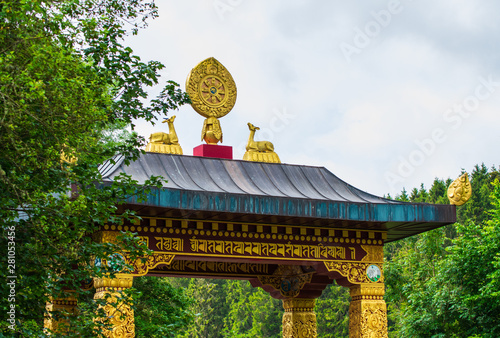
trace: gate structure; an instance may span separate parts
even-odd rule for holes
[[[119,208],[135,210],[140,220],[118,226],[103,226],[96,239],[103,242],[112,242],[121,231],[136,231],[154,253],[146,263],[134,262],[135,271],[129,275],[120,275],[118,279],[94,280],[98,294],[132,286],[132,276],[148,275],[246,279],[255,287],[261,287],[275,298],[282,299],[285,310],[283,321],[283,337],[316,337],[316,317],[313,310],[316,298],[320,296],[324,288],[334,281],[350,289],[349,329],[351,337],[387,337],[386,305],[384,301],[383,244],[451,223],[455,221],[455,206],[397,202],[368,194],[349,185],[324,168],[307,166],[256,162],[165,154],[146,153],[137,161],[127,166],[118,159],[115,164],[108,163],[102,166],[104,181],[112,181],[115,175],[125,172],[141,183],[152,175],[160,175],[169,180],[163,188],[153,190],[147,202],[142,203],[132,200]],[[115,337],[133,337],[133,316],[131,312],[127,320],[117,324]]]
[[[334,281],[350,290],[349,337],[387,337],[387,317],[384,299],[383,247],[386,243],[456,222],[456,206],[398,202],[374,196],[353,187],[322,167],[282,164],[271,142],[253,140],[257,128],[249,122],[250,135],[244,160],[232,160],[232,147],[216,145],[223,139],[219,119],[229,113],[236,101],[236,86],[229,72],[215,59],[209,57],[191,71],[186,86],[193,108],[206,118],[201,136],[207,143],[195,148],[192,156],[184,156],[173,125],[174,117],[168,119],[169,133],[156,133],[151,136],[146,154],[127,166],[120,157],[101,165],[103,184],[110,184],[117,175],[124,172],[142,184],[152,175],[164,177],[168,182],[161,188],[154,188],[145,203],[132,199],[118,208],[118,214],[131,209],[139,216],[135,222],[103,226],[95,236],[96,241],[113,242],[122,231],[136,232],[154,253],[144,263],[140,260],[131,262],[135,270],[128,274],[118,274],[116,278],[94,278],[95,298],[99,299],[132,286],[134,277],[146,275],[245,279],[268,292],[273,298],[282,299],[285,311],[282,320],[284,338],[313,338],[317,336],[315,302],[326,286]],[[107,337],[134,337],[134,321],[132,309],[123,308],[124,316],[113,316],[113,330],[107,333]],[[70,310],[76,306],[76,301],[55,300],[49,307]],[[460,199],[464,190],[459,187]],[[110,305],[108,312],[115,311]]]

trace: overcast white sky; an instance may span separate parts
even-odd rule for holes
[[[158,60],[165,64],[164,80],[174,80],[184,87],[188,72],[201,61],[213,56],[231,72],[238,89],[238,96],[234,110],[220,120],[224,135],[224,145],[233,146],[234,159],[242,159],[249,133],[247,121],[261,127],[254,139],[272,141],[283,163],[323,166],[348,183],[375,195],[398,194],[404,186],[408,190],[423,183],[428,189],[435,177],[456,179],[463,168],[471,173],[474,165],[483,162],[489,167],[499,165],[500,123],[500,40],[500,3],[496,1],[400,1],[200,0],[177,1],[157,0],[161,16],[150,23],[149,27],[127,41],[142,60]],[[176,115],[175,126],[184,154],[192,156],[192,149],[201,143],[201,131],[204,119],[188,105],[169,115]],[[147,138],[151,132],[165,130],[166,124],[158,124],[154,127],[139,122],[138,131]]]

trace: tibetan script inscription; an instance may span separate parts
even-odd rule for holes
[[[319,259],[339,259],[343,260],[347,259],[351,260],[355,260],[355,248],[351,247],[346,248],[339,246],[310,245],[292,244],[289,242],[285,244],[250,242],[233,241],[211,240],[201,240],[194,237],[190,239],[190,247],[192,252],[209,254],[232,255],[257,256],[276,257],[283,257]]]
[[[183,250],[183,240],[179,238],[159,237],[154,237],[156,238],[154,239],[158,241],[156,244],[156,248],[162,251],[171,251],[182,252]]]
[[[204,272],[213,273],[232,274],[257,275],[268,274],[268,265],[264,264],[244,263],[219,262],[203,261],[192,261],[178,260],[173,262],[169,265],[165,265],[158,269],[162,271],[183,272]]]

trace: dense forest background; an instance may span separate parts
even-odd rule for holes
[[[500,186],[499,181],[500,173],[495,167],[488,169],[484,164],[475,166],[470,176],[473,189],[471,199],[464,205],[457,208],[457,223],[399,241],[385,245],[385,275],[390,337],[500,337]],[[281,319],[283,312],[281,301],[273,299],[259,288],[252,288],[248,281],[228,280],[142,277],[135,282],[135,287],[142,292],[136,315],[137,337],[281,337]],[[318,336],[323,338],[338,337],[348,337],[348,311],[350,299],[348,289],[333,284],[328,287],[317,301]],[[401,201],[448,204],[447,189],[452,180],[436,179],[428,190],[423,185],[408,192],[404,190],[393,199]]]

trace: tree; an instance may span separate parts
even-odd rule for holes
[[[188,279],[176,278],[171,280],[173,285],[187,287],[186,294],[193,299],[191,311],[196,314],[194,319],[179,337],[205,337],[209,338],[230,337],[269,337],[281,337],[281,321],[284,311],[280,300],[274,299],[267,293],[260,288],[253,288],[247,280],[205,279],[198,278]]]
[[[484,221],[488,216],[487,210],[491,210],[492,206],[490,196],[493,190],[493,186],[491,184],[496,179],[500,179],[500,172],[493,167],[490,170],[483,164],[475,166],[471,174],[472,195],[468,203],[458,210],[458,222],[464,224],[470,221],[478,224]]]
[[[317,321],[318,337],[325,338],[334,338],[349,337],[349,326],[348,328],[350,297],[348,288],[333,284],[331,284],[324,290],[322,294],[317,300],[315,310],[317,317]]]
[[[193,300],[188,298],[183,287],[176,288],[169,282],[167,278],[153,276],[135,278],[134,283],[134,287],[142,292],[135,304],[137,310],[135,314],[136,337],[156,338],[171,337],[177,336],[192,321],[194,314],[188,309]]]
[[[0,241],[5,258],[8,248],[15,248],[10,261],[2,260],[0,268],[13,276],[15,297],[6,297],[12,290],[4,283],[0,288],[3,296],[0,302],[2,323],[6,323],[7,310],[14,306],[15,320],[11,327],[1,327],[4,333],[30,337],[43,335],[41,329],[45,304],[49,298],[67,295],[66,290],[76,290],[80,295],[80,319],[71,324],[73,335],[81,337],[96,337],[102,328],[94,323],[96,305],[81,287],[93,276],[111,272],[105,269],[98,271],[91,262],[91,257],[105,258],[114,252],[127,250],[133,258],[144,254],[144,248],[129,234],[118,245],[94,243],[89,236],[105,223],[119,223],[122,217],[133,217],[132,213],[115,216],[116,205],[125,201],[127,197],[142,192],[131,178],[123,175],[109,186],[95,185],[100,181],[99,164],[117,154],[122,154],[127,162],[138,158],[143,140],[133,132],[123,140],[102,136],[117,126],[133,125],[134,119],[142,118],[152,122],[161,114],[190,100],[170,81],[158,98],[147,103],[146,87],[157,84],[162,64],[155,61],[144,63],[130,49],[121,44],[129,26],[133,35],[146,23],[145,19],[157,17],[156,5],[138,0],[71,0],[65,1],[43,0],[0,0],[0,213],[3,234]],[[158,186],[161,182],[154,177],[148,184]]]
[[[494,181],[499,174],[493,167],[490,172],[483,166],[476,166],[472,174],[471,184],[476,197],[457,210],[462,220],[454,225],[424,233],[386,246],[386,256],[389,260],[385,266],[386,288],[386,296],[389,312],[390,335],[396,337],[497,337],[500,333],[500,313],[498,252],[500,252],[500,187],[498,181]],[[430,190],[429,197],[439,200],[441,195],[432,192],[443,191],[442,181],[436,180]]]

